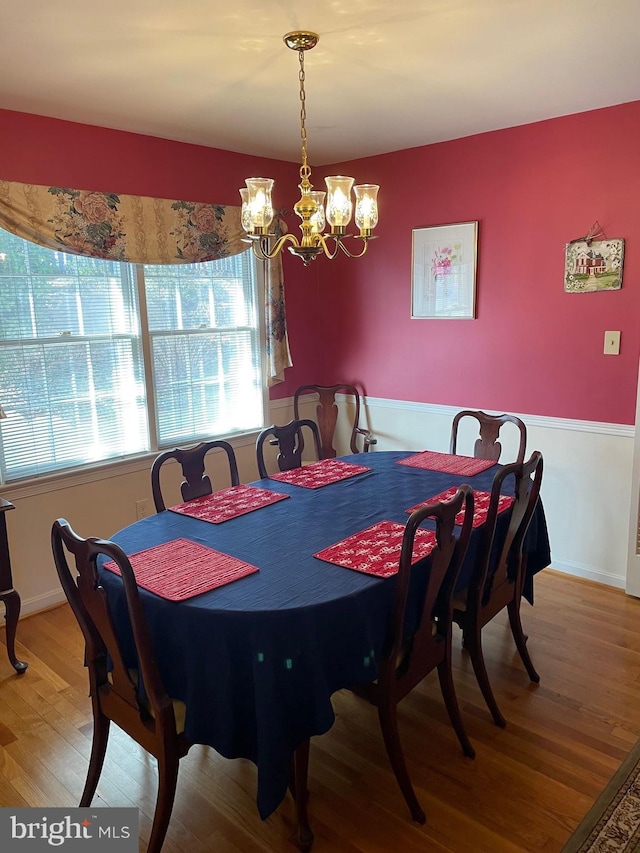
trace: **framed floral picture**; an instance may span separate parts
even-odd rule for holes
[[[567,243],[565,250],[565,272],[564,291],[574,293],[585,293],[621,289],[622,280],[624,257],[624,239],[605,239],[601,240],[581,239]]]
[[[476,319],[476,281],[478,221],[420,228],[412,230],[412,260],[411,319]]]

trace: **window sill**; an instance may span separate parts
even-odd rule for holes
[[[0,487],[0,497],[12,500],[31,497],[73,487],[129,475],[141,471],[150,471],[152,462],[160,451],[152,451],[147,453],[131,457],[93,464],[67,471],[48,474],[26,480],[15,481]],[[254,444],[259,430],[232,436],[218,436],[228,441],[235,448]]]

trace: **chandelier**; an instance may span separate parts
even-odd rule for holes
[[[300,67],[299,73],[301,109],[300,114],[301,141],[300,198],[293,207],[300,220],[301,238],[289,233],[278,236],[273,226],[274,212],[271,196],[274,180],[269,178],[246,178],[246,186],[239,190],[242,201],[242,225],[257,257],[262,260],[273,259],[288,244],[289,251],[300,258],[306,266],[322,252],[331,260],[341,251],[351,258],[363,257],[378,220],[377,194],[380,186],[364,184],[353,187],[354,179],[346,176],[333,176],[325,178],[327,192],[314,191],[309,179],[311,172],[307,159],[306,113],[304,53],[317,45],[320,36],[310,31],[295,31],[286,34],[283,39],[288,48],[298,51]],[[350,252],[343,241],[351,235],[345,233],[353,215],[352,188],[355,195],[355,222],[360,231],[356,238],[363,242],[359,252]],[[330,230],[324,234],[326,221]]]

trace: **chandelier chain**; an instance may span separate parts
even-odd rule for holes
[[[300,175],[302,179],[309,179],[310,171],[307,160],[307,145],[306,122],[306,104],[305,81],[304,54],[304,50],[300,48],[299,53],[300,70],[299,71],[300,93],[300,100],[301,106],[300,113],[302,152],[302,165],[300,171]]]

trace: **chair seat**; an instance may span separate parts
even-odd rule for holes
[[[185,730],[186,718],[186,704],[180,700],[174,699],[172,697],[172,701],[176,723],[176,730],[177,734],[183,734]]]
[[[404,642],[396,658],[396,669],[399,670],[412,649],[412,639],[406,639]],[[434,638],[437,634],[438,626],[436,622],[432,620],[431,627],[432,627],[431,634]]]
[[[468,588],[458,591],[455,593],[452,601],[453,609],[459,611],[466,611],[467,607]]]
[[[403,644],[396,658],[395,667],[398,672],[402,667],[409,654],[412,647],[412,641],[409,637]],[[436,622],[432,620],[432,636],[436,636],[438,627]],[[376,679],[370,684],[377,685],[378,683],[378,679]],[[359,692],[355,687],[354,692]]]
[[[171,698],[174,710],[174,714],[176,722],[176,734],[183,734],[185,729],[186,717],[186,706],[183,701]],[[135,684],[139,684],[139,677],[138,670],[134,668],[130,668],[128,672],[132,680]],[[139,696],[140,703],[153,719],[155,715],[151,707]],[[108,680],[112,682],[111,672],[107,674]]]

